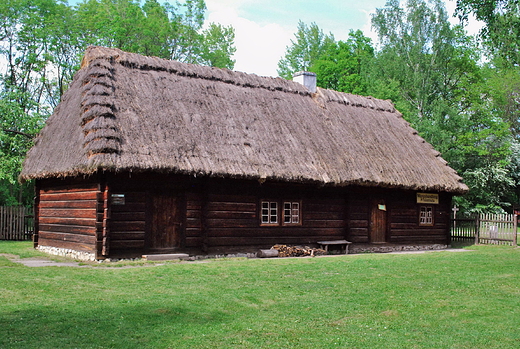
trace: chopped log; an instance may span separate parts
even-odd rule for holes
[[[279,253],[279,251],[275,249],[262,249],[257,253],[257,257],[259,258],[263,258],[278,257]]]

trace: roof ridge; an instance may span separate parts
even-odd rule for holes
[[[261,88],[272,91],[279,91],[303,95],[311,95],[311,93],[302,85],[297,82],[280,78],[266,77],[227,69],[197,65],[197,64],[184,63],[172,60],[126,52],[116,48],[109,48],[97,46],[89,46],[86,51],[81,64],[82,68],[93,64],[91,63],[100,59],[114,63],[118,63],[129,68],[145,70],[165,71],[176,75],[209,80],[218,81],[244,87],[257,88]]]

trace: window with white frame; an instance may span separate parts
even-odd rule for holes
[[[286,202],[288,201],[284,202],[283,219],[283,223],[286,224],[300,224],[300,203],[298,202]]]
[[[274,201],[262,201],[261,204],[261,223],[264,224],[278,224],[278,202]]]
[[[433,216],[433,206],[421,206],[420,208],[419,221],[419,225],[424,226],[432,226],[434,225]]]

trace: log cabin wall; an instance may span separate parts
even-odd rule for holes
[[[397,244],[449,244],[449,239],[451,195],[443,193],[439,195],[439,203],[430,205],[418,204],[415,191],[399,190],[388,190],[372,188],[352,188],[347,191],[348,201],[348,239],[354,243],[371,243],[371,229],[373,229],[372,210],[377,209],[372,206],[375,199],[379,199],[384,204],[386,211],[386,233],[385,242]],[[433,211],[433,223],[429,225],[420,225],[420,214],[421,206],[429,206]]]
[[[144,253],[145,248],[147,195],[146,191],[126,186],[123,188],[115,183],[111,184],[109,194],[109,216],[108,227],[109,231],[108,236],[109,255],[113,257],[121,257],[138,256]]]
[[[37,242],[39,246],[48,246],[92,253],[97,253],[96,246],[98,227],[98,202],[100,190],[98,182],[93,180],[80,181],[71,179],[63,180],[50,179],[37,181],[36,187],[38,191],[36,203],[37,221]]]
[[[152,211],[165,211],[164,217],[168,218],[169,209],[163,210],[157,207],[157,203],[165,202],[176,205],[176,238],[180,241],[171,247],[172,251],[198,253],[239,250],[243,251],[269,247],[275,244],[289,244],[310,245],[322,240],[347,239],[355,243],[370,243],[374,207],[374,203],[383,203],[386,211],[386,229],[385,242],[399,244],[416,244],[449,243],[450,194],[439,194],[440,202],[433,206],[433,224],[426,226],[419,224],[421,204],[417,204],[415,191],[389,190],[356,187],[332,188],[307,185],[268,182],[263,184],[253,180],[203,178],[185,175],[119,173],[94,176],[89,179],[45,180],[37,181],[38,243],[43,246],[52,246],[95,253],[97,258],[112,257],[136,257],[153,250],[153,243],[150,239],[157,214]],[[278,208],[278,222],[274,224],[262,224],[262,202],[275,202]],[[299,207],[299,220],[297,224],[284,224],[282,216],[285,203],[293,203]],[[174,201],[160,201],[165,194],[175,197]]]
[[[207,202],[201,201],[201,212],[198,217],[206,224],[202,239],[210,249],[225,250],[251,248],[268,248],[275,244],[315,244],[319,240],[344,239],[346,232],[346,223],[345,219],[346,205],[344,196],[337,189],[312,187],[297,184],[269,183],[260,184],[256,181],[246,181],[212,180],[208,187]],[[276,202],[278,213],[278,221],[274,224],[262,224],[261,217],[261,203],[263,202]],[[285,224],[282,218],[283,204],[294,203],[299,209],[299,223]]]
[[[416,192],[404,191],[397,191],[392,196],[391,204],[389,204],[389,218],[390,242],[397,244],[449,244],[450,240],[450,225],[451,195],[445,194],[439,194],[439,204],[421,204],[417,203]],[[433,221],[431,225],[420,225],[420,213],[421,207],[430,207],[433,211]]]

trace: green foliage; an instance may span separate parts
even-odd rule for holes
[[[157,0],[146,0],[142,6],[138,0],[85,0],[77,5],[75,20],[80,33],[83,50],[88,45],[96,45],[119,48],[125,51],[132,52],[190,63],[202,64],[233,69],[234,63],[231,57],[235,51],[234,44],[234,28],[211,23],[206,31],[202,29],[206,7],[204,0],[187,0],[183,3],[169,4],[160,5]]]
[[[300,21],[298,25],[298,29],[295,35],[295,40],[291,40],[291,45],[287,47],[285,55],[278,63],[278,73],[280,77],[291,80],[294,73],[301,71],[308,71],[315,61],[332,46],[336,44],[332,34],[326,35],[314,22],[308,26],[304,23]]]
[[[520,3],[516,0],[458,0],[456,12],[463,23],[467,23],[468,18],[470,14],[474,15],[476,19],[483,21],[485,25],[480,34],[484,43],[487,47],[492,55],[500,60],[502,65],[513,67],[520,65]]]
[[[200,51],[200,58],[198,63],[221,68],[227,68],[232,69],[235,63],[235,61],[231,59],[236,50],[233,45],[235,35],[232,27],[225,27],[219,24],[211,23],[209,27],[202,32],[202,35],[204,39]]]
[[[478,207],[482,210],[495,211],[512,206],[507,200],[511,198],[512,181],[507,170],[507,165],[510,158],[511,133],[508,120],[496,110],[496,96],[502,92],[493,89],[488,70],[478,65],[480,54],[473,40],[465,34],[461,27],[450,25],[446,11],[441,1],[408,0],[403,8],[398,0],[390,0],[384,8],[378,9],[372,19],[373,26],[378,33],[382,45],[370,70],[371,81],[379,82],[370,86],[369,93],[380,98],[392,98],[397,107],[426,140],[442,153],[444,158],[463,176],[470,189],[470,194],[459,202],[463,209]]]
[[[32,144],[32,140],[41,128],[45,117],[37,113],[25,111],[22,106],[28,107],[31,100],[26,93],[13,89],[0,94],[0,205],[30,204],[33,194],[32,186],[27,184],[23,185],[17,182],[17,178],[20,171],[25,154]]]
[[[285,54],[278,64],[278,72],[281,77],[292,79],[293,74],[299,71],[309,71],[317,74],[317,86],[344,92],[366,95],[368,83],[365,70],[369,65],[374,56],[374,49],[369,38],[364,36],[360,30],[350,32],[347,41],[335,41],[333,34],[325,35],[321,29],[314,23],[309,26],[299,21],[298,30],[295,36],[295,40],[291,40],[291,44],[287,49]]]
[[[99,45],[118,48],[127,51],[165,58],[226,68],[233,68],[235,62],[231,58],[234,52],[234,28],[211,23],[207,29],[202,29],[206,7],[204,0],[187,0],[183,3],[160,5],[157,0],[146,0],[142,5],[140,0],[84,0],[76,6],[68,6],[64,0],[5,0],[0,3],[0,60],[5,63],[6,70],[0,77],[0,200],[0,204],[27,203],[32,196],[30,185],[21,185],[16,182],[24,156],[31,144],[31,140],[42,126],[43,122],[58,103],[79,66],[82,54],[89,45]]]
[[[371,40],[363,35],[362,31],[350,31],[348,40],[330,43],[325,49],[312,63],[309,70],[317,74],[317,82],[318,86],[343,92],[365,95],[367,91],[368,80],[367,82],[364,71],[371,62],[374,57],[374,49],[371,44]]]

